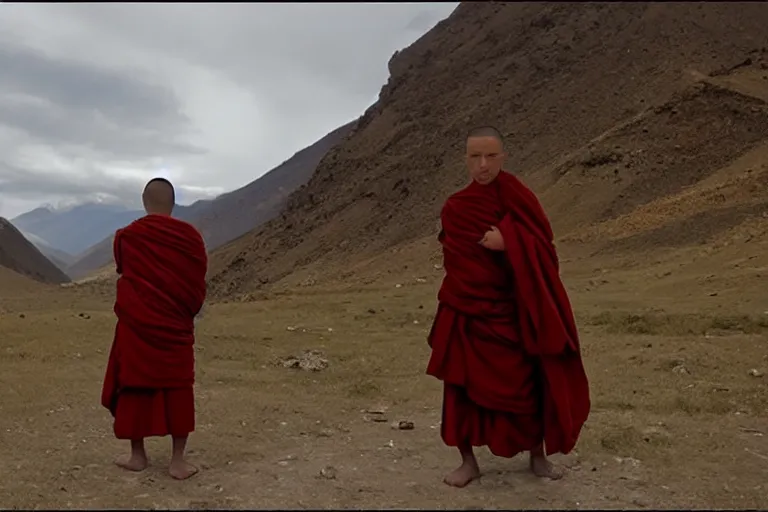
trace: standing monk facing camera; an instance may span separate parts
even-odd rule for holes
[[[536,196],[521,181],[501,169],[506,157],[500,132],[490,126],[471,130],[466,141],[466,155],[471,184],[449,197],[442,210],[439,240],[443,246],[445,277],[438,295],[438,308],[429,338],[431,353],[427,373],[443,381],[444,391],[441,436],[447,445],[459,448],[462,465],[446,476],[445,483],[461,488],[482,475],[472,447],[487,446],[494,455],[510,458],[524,451],[530,452],[530,468],[535,475],[558,480],[564,474],[547,460],[546,454],[571,452],[590,410],[588,383],[581,359],[578,335],[570,303],[561,279],[550,224]]]
[[[114,432],[117,438],[131,441],[131,453],[116,460],[118,466],[131,471],[142,471],[149,465],[144,443],[146,437],[171,435],[173,446],[169,472],[174,478],[183,480],[197,473],[198,469],[185,461],[185,450],[188,436],[195,428],[194,389],[194,320],[205,300],[206,288],[207,255],[202,237],[192,225],[170,217],[175,204],[175,193],[170,181],[156,177],[146,185],[142,198],[147,215],[117,231],[114,240],[114,257],[119,275],[114,311],[118,319],[103,386],[102,403],[114,417]]]

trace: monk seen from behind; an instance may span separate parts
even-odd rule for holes
[[[502,169],[506,156],[501,135],[492,126],[471,130],[466,141],[466,159],[472,183],[448,198],[442,210],[439,239],[443,248],[445,277],[438,295],[438,310],[428,339],[431,351],[427,373],[443,381],[444,389],[441,435],[446,445],[458,448],[462,464],[444,478],[447,484],[461,488],[482,475],[472,447],[487,446],[494,455],[510,458],[521,452],[529,452],[529,467],[536,476],[558,479],[564,474],[547,459],[547,454],[571,452],[590,410],[588,382],[581,360],[578,335],[571,306],[560,276],[551,226],[536,196],[518,179]]]
[[[172,436],[172,456],[169,470],[172,477],[182,480],[194,475],[198,470],[184,459],[188,436],[195,428],[194,390],[194,320],[204,304],[206,292],[207,255],[202,237],[192,225],[170,217],[176,200],[173,187],[166,179],[157,178],[150,181],[144,189],[143,202],[147,214],[116,233],[114,240],[114,257],[119,275],[114,310],[118,319],[102,392],[102,403],[114,417],[114,432],[117,438],[130,441],[131,453],[117,459],[116,464],[127,470],[142,471],[149,463],[143,439],[153,436]]]

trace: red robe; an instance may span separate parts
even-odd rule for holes
[[[118,273],[117,294],[114,310],[118,320],[108,362],[102,393],[102,404],[115,416],[114,431],[118,439],[140,439],[151,436],[165,436],[184,437],[194,430],[195,422],[194,400],[194,319],[204,303],[206,292],[207,255],[202,237],[194,227],[187,223],[167,216],[148,215],[117,231],[114,241],[113,250]]]
[[[439,306],[428,340],[433,351],[426,372],[444,382],[442,437],[448,446],[487,446],[494,455],[509,457],[532,449],[544,440],[547,453],[569,453],[575,445],[590,408],[588,381],[581,360],[578,334],[568,296],[559,276],[559,266],[549,222],[536,196],[514,176],[502,171],[494,182],[485,186],[475,182],[448,198],[441,213],[442,229],[439,239],[443,246],[445,277],[438,295]],[[498,226],[505,243],[505,251],[490,251],[477,243],[491,226]]]

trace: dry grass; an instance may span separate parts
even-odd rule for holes
[[[703,336],[735,334],[759,334],[768,332],[768,316],[734,315],[673,314],[657,313],[635,313],[615,311],[604,311],[583,320],[590,325],[605,327],[607,332],[615,334],[638,334],[656,336]]]
[[[592,384],[593,410],[576,453],[559,459],[572,469],[560,483],[540,482],[526,473],[523,459],[500,460],[481,453],[486,475],[481,482],[462,491],[446,489],[440,482],[444,472],[456,463],[456,455],[439,441],[440,384],[423,374],[428,354],[425,338],[434,309],[435,280],[396,288],[390,284],[346,291],[309,289],[248,303],[211,305],[200,323],[198,349],[198,428],[192,439],[192,459],[205,470],[189,482],[174,482],[162,472],[169,455],[166,439],[150,443],[154,465],[142,475],[127,474],[112,466],[111,458],[126,447],[112,438],[109,414],[99,406],[100,387],[114,323],[108,300],[67,289],[38,296],[35,302],[21,296],[3,299],[1,364],[6,370],[0,378],[3,466],[0,501],[7,508],[228,508],[368,507],[373,508],[513,508],[764,507],[766,460],[760,459],[768,433],[766,379],[749,375],[751,369],[765,370],[764,320],[748,316],[664,315],[602,312],[588,307],[581,318],[585,360]],[[310,349],[321,350],[330,363],[325,371],[309,372],[284,368],[278,361]],[[365,409],[384,409],[387,422],[371,422]],[[393,430],[391,421],[414,421],[413,431]],[[336,470],[335,480],[319,474],[328,465]]]

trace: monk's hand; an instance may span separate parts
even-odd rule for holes
[[[505,250],[505,245],[503,237],[500,231],[496,226],[492,226],[489,231],[486,232],[482,238],[479,243],[484,247],[490,250],[499,251]]]

